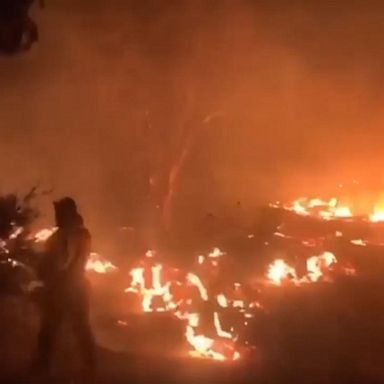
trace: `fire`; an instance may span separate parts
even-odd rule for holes
[[[198,256],[196,264],[189,270],[183,271],[170,267],[159,261],[154,250],[147,251],[144,258],[129,271],[129,282],[124,292],[132,293],[138,297],[140,304],[139,310],[143,313],[168,312],[183,323],[185,342],[189,356],[224,361],[233,361],[242,357],[239,347],[239,337],[241,330],[254,315],[256,310],[263,310],[263,305],[245,295],[250,293],[239,283],[231,283],[217,291],[216,279],[220,270],[217,266],[222,262],[225,252],[215,247],[211,252]],[[274,261],[269,265],[266,276],[269,283],[278,286],[283,286],[285,282],[290,282],[298,286],[321,281],[329,281],[330,272],[338,261],[331,251],[309,257],[306,261],[306,270],[303,275],[298,276],[296,269],[281,258]],[[290,208],[301,215],[317,215],[325,219],[352,216],[352,211],[346,206],[339,205],[336,198],[327,201],[316,199],[297,199]],[[117,267],[93,251],[86,265],[86,270],[102,274],[114,271]],[[55,232],[56,228],[40,230],[33,238],[35,242],[44,242]],[[347,267],[344,272],[353,275],[356,271],[351,267]],[[123,326],[128,323],[121,318],[119,325]],[[230,315],[235,311],[237,315],[235,321]],[[276,231],[275,236],[288,237]],[[228,320],[233,322],[228,325]]]
[[[368,245],[367,244],[363,239],[354,239],[349,241],[351,242],[351,243],[355,245],[364,246]]]
[[[274,284],[279,285],[281,285],[283,281],[287,280],[291,280],[295,281],[296,279],[296,273],[295,269],[289,266],[285,261],[281,259],[277,259],[269,266],[267,276],[270,281]]]
[[[233,348],[233,342],[231,342],[233,337],[231,333],[222,330],[218,313],[214,312],[214,324],[218,338],[218,339],[208,337],[202,334],[198,334],[196,330],[200,324],[200,319],[197,313],[190,314],[188,320],[185,334],[187,342],[194,348],[188,353],[191,357],[208,358],[219,361],[232,360],[236,360],[240,358],[240,353]]]
[[[157,264],[149,268],[151,275],[150,286],[146,279],[146,269],[143,267],[133,268],[130,273],[131,277],[131,285],[124,291],[139,294],[142,299],[142,308],[144,312],[153,312],[151,311],[163,312],[167,310],[174,309],[177,305],[173,301],[173,297],[170,291],[171,282],[163,283],[163,267],[161,264]],[[155,308],[153,304],[155,298],[159,298],[162,304],[163,305],[158,304]]]
[[[219,305],[220,306],[223,308],[227,308],[229,304],[228,305],[228,301],[225,295],[223,294],[218,294],[216,298]]]
[[[208,294],[206,289],[202,282],[198,276],[192,273],[188,273],[187,276],[187,282],[192,285],[198,288],[198,290],[200,294],[201,299],[205,301],[208,301]]]
[[[293,211],[299,215],[310,216],[310,215],[317,216],[326,220],[334,218],[349,218],[353,216],[352,211],[350,207],[344,205],[340,205],[338,199],[333,197],[328,200],[323,200],[319,198],[300,198],[292,202],[291,204],[285,205],[283,207],[288,210]]]
[[[219,248],[215,247],[208,255],[208,257],[213,258],[217,258],[225,255],[225,252],[222,252]]]
[[[15,239],[20,235],[21,235],[22,232],[23,234],[24,228],[22,227],[18,227],[10,234],[9,238],[11,239]]]
[[[85,267],[86,271],[92,271],[100,274],[104,274],[110,272],[111,272],[117,269],[112,263],[104,259],[98,254],[94,252],[93,251],[90,255]]]
[[[369,217],[370,221],[375,222],[375,223],[384,221],[384,194],[381,194],[378,199],[378,200],[374,206],[374,207],[373,211]]]
[[[346,206],[340,206],[335,208],[333,212],[335,217],[346,218],[352,217],[353,216],[352,212],[350,208]]]
[[[317,197],[315,198],[301,197],[287,204],[282,204],[278,202],[269,205],[275,207],[281,207],[302,216],[312,216],[327,220],[342,218],[346,219],[356,217],[356,214],[350,206],[341,204],[338,198],[333,197],[328,200],[322,199]],[[365,212],[362,216],[374,223],[380,222],[384,221],[384,195],[382,195],[372,209]]]
[[[325,277],[327,272],[332,269],[332,266],[336,264],[337,260],[334,254],[330,252],[325,252],[319,255],[310,257],[306,261],[306,274],[299,279],[295,269],[289,265],[282,259],[278,259],[269,265],[267,273],[267,277],[270,282],[276,285],[280,285],[286,281],[290,281],[298,285],[303,283],[316,282]]]
[[[194,349],[189,352],[190,356],[195,357],[202,357],[211,358],[215,360],[225,360],[225,358],[222,354],[218,353],[213,350],[214,343],[214,339],[207,337],[203,335],[196,335],[194,329],[191,325],[188,325],[186,331],[185,335],[188,342]]]
[[[194,357],[214,359],[219,361],[228,360],[235,360],[241,357],[235,344],[236,335],[222,328],[220,314],[217,310],[212,312],[211,321],[211,328],[215,333],[209,336],[201,332],[202,318],[207,322],[210,316],[202,316],[196,308],[202,308],[209,313],[211,305],[201,307],[201,303],[215,302],[218,309],[227,307],[230,303],[224,294],[211,295],[202,278],[194,271],[178,274],[184,278],[169,278],[173,269],[156,262],[152,255],[147,253],[143,263],[131,269],[130,273],[131,281],[129,287],[124,291],[136,294],[141,298],[141,308],[143,312],[170,312],[181,321],[185,322],[185,338],[190,348],[189,355]],[[217,261],[224,253],[216,248],[206,256],[198,256],[198,265],[207,260]],[[178,287],[182,294],[177,297],[174,288]],[[214,268],[217,263],[209,263]],[[198,295],[193,295],[192,288]]]
[[[146,251],[144,263],[137,267],[131,269],[130,273],[131,279],[130,286],[124,291],[137,294],[141,297],[142,310],[145,312],[162,312],[176,309],[178,304],[174,299],[171,289],[172,286],[180,284],[177,280],[173,281],[167,280],[164,266],[160,263],[154,262],[155,254],[154,250]],[[156,305],[153,304],[156,300]]]
[[[105,274],[113,271],[118,268],[109,261],[105,259],[95,252],[91,252],[88,259],[85,267],[86,271],[92,271],[101,274]],[[35,243],[44,243],[57,231],[58,227],[53,227],[51,228],[45,228],[40,230],[34,234],[32,238]]]
[[[384,221],[384,208],[381,206],[376,206],[374,209],[373,213],[369,216],[370,221],[374,222],[375,223]]]
[[[54,233],[57,231],[57,227],[54,227],[50,228],[45,228],[39,231],[35,234],[33,238],[36,243],[41,243],[47,241],[49,237],[51,237],[53,233]]]
[[[324,271],[328,270],[331,266],[337,262],[336,258],[334,254],[330,252],[325,252],[318,256],[314,256],[309,258],[306,263],[307,269],[307,276],[310,281],[316,282],[324,275]]]

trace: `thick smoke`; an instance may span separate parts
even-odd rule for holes
[[[381,180],[382,98],[381,80],[384,57],[380,39],[384,32],[383,6],[367,2],[340,1],[331,6],[315,1],[187,1],[49,0],[45,11],[34,10],[41,34],[40,43],[25,55],[0,59],[0,123],[2,191],[26,190],[39,179],[45,187],[54,187],[54,195],[70,194],[78,199],[91,226],[100,230],[125,225],[134,225],[139,219],[145,195],[148,191],[148,158],[160,168],[168,164],[178,149],[180,132],[187,124],[196,125],[196,134],[177,184],[176,217],[183,224],[198,223],[207,212],[232,215],[237,201],[241,201],[243,209],[251,218],[256,206],[267,200],[317,191],[327,191],[344,179]],[[207,125],[201,123],[210,113],[214,116]]]

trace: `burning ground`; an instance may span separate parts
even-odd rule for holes
[[[200,253],[190,252],[190,257],[171,257],[174,250],[150,250],[123,263],[117,258],[91,253],[86,269],[94,289],[93,326],[98,340],[101,376],[107,381],[128,378],[143,382],[161,378],[168,381],[214,382],[233,381],[244,382],[261,381],[331,383],[356,379],[380,382],[384,376],[380,362],[384,355],[382,339],[384,303],[379,292],[383,289],[384,264],[381,245],[368,243],[368,231],[379,232],[383,230],[380,222],[360,219],[353,216],[341,219],[295,212],[288,203],[286,208],[266,207],[271,232],[261,234],[245,232],[228,250],[221,246]],[[31,284],[25,284],[21,293],[2,294],[2,329],[2,360],[8,362],[2,376],[27,365],[38,323],[38,316],[30,297]],[[76,362],[67,341],[60,340],[57,371],[61,376],[71,376]],[[12,268],[22,267],[5,250],[23,231],[10,231],[9,239],[3,243],[3,263]],[[38,248],[55,229],[45,229],[29,235],[29,241]],[[163,367],[177,362],[177,368],[171,372]],[[358,232],[362,242],[354,241]]]

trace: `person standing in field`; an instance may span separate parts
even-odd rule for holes
[[[54,202],[55,218],[57,229],[55,233],[47,240],[45,253],[39,268],[39,274],[44,286],[41,299],[42,318],[40,331],[38,337],[38,354],[35,368],[43,375],[49,375],[51,371],[55,340],[62,322],[69,322],[77,339],[84,365],[84,372],[87,376],[94,376],[96,367],[95,354],[95,345],[89,319],[89,286],[85,274],[85,266],[90,252],[91,242],[91,235],[84,225],[83,219],[79,213],[75,201],[71,198],[67,197]]]

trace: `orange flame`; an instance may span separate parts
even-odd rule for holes
[[[220,361],[231,359],[232,360],[240,358],[240,353],[236,350],[234,341],[235,337],[231,333],[222,328],[219,312],[213,312],[213,328],[215,329],[216,337],[209,337],[198,332],[201,320],[199,313],[194,310],[190,311],[188,310],[196,298],[191,298],[188,294],[177,301],[171,291],[173,283],[187,287],[195,287],[199,293],[199,300],[207,302],[211,299],[208,291],[201,278],[195,273],[191,272],[185,273],[185,280],[183,283],[178,281],[174,282],[166,278],[166,269],[162,264],[158,264],[140,266],[132,269],[130,273],[131,277],[131,282],[129,287],[124,291],[134,293],[139,295],[143,312],[170,311],[179,319],[186,322],[185,335],[186,340],[191,348],[189,355],[193,357],[208,358]],[[223,308],[229,302],[223,293],[212,298]],[[217,247],[206,257],[216,259],[224,254]],[[206,256],[199,256],[198,262],[204,262]],[[153,305],[155,297],[161,298],[160,303],[156,299],[156,307]]]
[[[295,281],[296,279],[296,273],[295,269],[289,266],[285,261],[281,259],[277,259],[269,266],[267,276],[270,281],[274,284],[279,285],[281,285],[284,280],[288,280],[289,279]]]
[[[104,274],[110,272],[111,272],[117,269],[112,263],[108,261],[103,259],[100,255],[94,252],[93,251],[90,255],[85,268],[88,271],[92,271],[100,274]]]
[[[50,236],[57,231],[57,227],[53,227],[51,228],[45,228],[37,232],[34,236],[34,241],[37,243],[39,243],[47,241]]]
[[[330,252],[325,252],[318,256],[313,256],[307,259],[306,264],[306,274],[302,278],[298,278],[295,269],[287,264],[284,260],[278,259],[269,265],[267,273],[267,277],[270,282],[276,285],[281,285],[285,281],[290,281],[298,284],[318,281],[324,276],[325,272],[331,269],[333,265],[337,263],[337,260],[334,254]]]
[[[330,252],[325,252],[318,256],[310,257],[307,261],[307,276],[310,281],[315,282],[319,280],[324,274],[324,271],[328,269],[337,262],[336,258],[334,254]]]
[[[354,217],[354,213],[351,207],[346,205],[341,205],[339,201],[336,197],[333,197],[328,200],[324,200],[319,198],[315,198],[301,197],[288,204],[282,204],[278,202],[269,205],[275,207],[282,207],[287,210],[292,211],[303,216],[313,216],[328,220],[338,218],[350,218]],[[384,194],[379,199],[378,203],[374,205],[371,213],[366,213],[365,216],[370,221],[375,223],[384,221]]]

